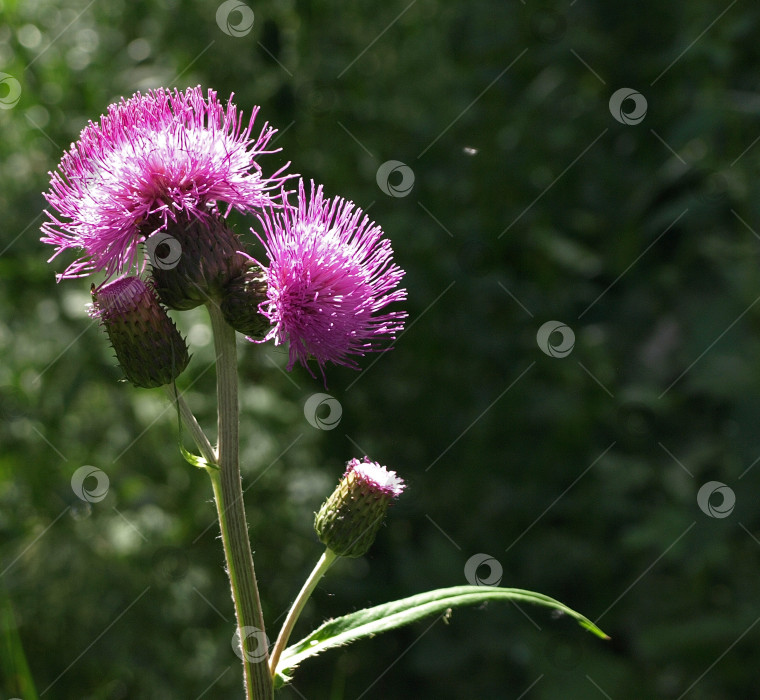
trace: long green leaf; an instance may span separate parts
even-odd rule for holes
[[[357,640],[406,625],[432,615],[444,613],[452,608],[477,604],[493,600],[531,603],[548,607],[574,618],[583,628],[604,639],[610,638],[590,620],[551,597],[522,589],[473,586],[457,586],[424,593],[355,612],[326,622],[305,638],[285,650],[276,670],[276,683],[280,685],[289,681],[291,672],[304,660],[332,648],[345,645]]]

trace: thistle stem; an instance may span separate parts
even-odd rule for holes
[[[328,547],[322,555],[300,591],[289,611],[286,619],[281,629],[270,658],[270,673],[274,676],[280,657],[286,646],[293,629],[305,605],[319,581],[333,563],[339,556]]]
[[[225,556],[235,610],[243,659],[244,681],[247,700],[272,700],[273,688],[268,665],[268,647],[247,527],[238,459],[238,430],[239,426],[238,385],[235,332],[225,321],[218,306],[211,301],[207,306],[213,331],[217,366],[218,436],[217,450],[219,470],[207,470],[211,477],[220,525]]]

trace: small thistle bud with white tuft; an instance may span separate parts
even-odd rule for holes
[[[91,317],[99,319],[107,332],[121,367],[127,379],[137,387],[154,388],[172,383],[186,367],[189,361],[187,346],[174,324],[158,301],[152,288],[138,277],[126,276],[99,288],[92,287],[93,303],[90,312]]]
[[[374,541],[390,504],[401,494],[405,487],[403,480],[391,471],[364,456],[363,462],[353,458],[348,462],[346,471],[335,491],[324,503],[315,518],[315,529],[320,540],[327,548],[339,556],[358,557],[366,553]]]

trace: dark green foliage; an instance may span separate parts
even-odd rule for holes
[[[455,611],[448,625],[420,623],[305,663],[282,698],[518,698],[579,698],[676,698],[730,700],[756,695],[760,564],[760,465],[760,218],[758,112],[760,101],[760,7],[747,3],[467,2],[249,2],[256,19],[250,35],[229,37],[215,23],[218,2],[5,1],[0,12],[0,72],[19,79],[21,100],[0,115],[0,583],[19,632],[0,636],[24,644],[0,658],[24,658],[41,698],[198,698],[240,698],[242,673],[231,646],[234,618],[207,477],[183,461],[177,448],[176,417],[163,393],[123,384],[106,338],[85,313],[90,281],[54,281],[72,257],[45,264],[52,251],[38,242],[48,173],[83,126],[119,97],[160,85],[212,87],[279,128],[280,153],[261,159],[267,173],[292,160],[294,170],[368,209],[390,236],[409,291],[410,323],[391,354],[364,358],[362,373],[328,368],[328,390],[344,408],[338,429],[319,432],[304,419],[303,404],[324,386],[301,368],[284,377],[286,349],[241,345],[242,460],[247,509],[270,639],[322,548],[312,530],[313,516],[351,457],[367,455],[400,474],[409,485],[366,558],[338,562],[321,583],[293,635],[298,640],[327,618],[435,588],[467,584],[464,567],[473,554],[488,553],[504,571],[500,584],[549,594],[598,623],[613,641],[598,641],[567,620],[507,606]],[[172,313],[194,356],[179,386],[213,438],[214,372],[204,312]],[[111,484],[105,500],[87,504],[74,494],[69,480],[82,464],[103,469]],[[736,494],[735,510],[726,518],[711,518],[698,507],[697,492],[708,480],[726,483]],[[537,348],[536,333],[550,319],[571,327],[576,345],[566,358],[551,357]],[[609,99],[621,87],[641,92],[649,107],[643,122],[629,126],[612,118]],[[377,168],[390,159],[404,162],[415,174],[409,196],[389,197],[376,184]],[[234,215],[230,222],[254,250],[253,220]],[[0,696],[28,698],[2,668]]]

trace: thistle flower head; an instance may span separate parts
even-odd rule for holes
[[[402,479],[385,467],[371,461],[365,456],[362,461],[355,459],[348,461],[346,472],[332,495],[326,500],[315,517],[315,529],[321,542],[338,555],[346,557],[358,557],[366,553],[374,541],[391,503],[403,492],[405,485]]]
[[[343,479],[349,479],[356,483],[369,494],[377,498],[387,499],[389,503],[394,499],[400,496],[405,488],[405,484],[402,478],[397,475],[395,471],[391,471],[365,456],[361,461],[355,458],[349,461]]]
[[[211,215],[204,220],[183,217],[175,222],[171,220],[165,230],[154,234],[146,241],[146,247],[151,265],[151,278],[155,289],[161,301],[170,309],[187,310],[202,304],[221,302],[230,283],[245,274],[249,264],[248,257],[243,251],[244,246],[237,235],[227,226],[225,221],[216,215]]]
[[[57,247],[52,259],[69,247],[84,251],[58,278],[80,277],[101,269],[110,277],[121,271],[143,268],[144,261],[138,260],[139,243],[179,217],[205,219],[222,203],[245,212],[271,202],[268,190],[281,187],[284,178],[279,172],[265,179],[256,160],[263,153],[275,130],[265,124],[258,136],[251,136],[258,108],[254,109],[247,127],[243,125],[243,115],[230,100],[225,108],[211,89],[205,98],[199,86],[182,92],[157,89],[111,105],[97,123],[89,122],[51,176],[51,187],[45,196],[52,210],[42,228],[42,241]]]
[[[91,316],[100,320],[108,334],[120,365],[127,379],[137,387],[151,388],[171,384],[187,366],[189,359],[186,343],[157,299],[153,289],[140,278],[127,276],[92,290],[93,302],[90,312]]]
[[[269,262],[268,266],[261,263],[266,272],[269,298],[261,305],[261,312],[273,324],[265,340],[274,339],[276,344],[289,343],[289,371],[298,360],[314,376],[307,363],[309,357],[314,357],[323,375],[325,362],[330,362],[358,369],[354,356],[385,349],[379,345],[384,336],[393,340],[403,328],[406,311],[384,311],[388,304],[406,299],[406,289],[396,289],[405,272],[393,262],[391,243],[383,234],[381,227],[373,222],[354,203],[339,198],[325,199],[321,186],[315,189],[313,181],[309,198],[301,180],[297,207],[275,211],[270,208],[265,216],[258,215],[264,228],[263,242]]]

